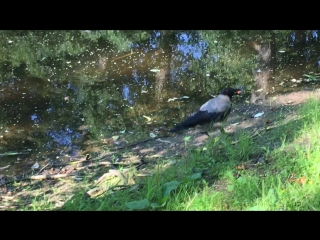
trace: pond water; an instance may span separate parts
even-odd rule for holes
[[[132,141],[149,137],[149,133],[156,129],[164,131],[198,108],[202,103],[218,93],[225,87],[244,87],[245,91],[243,98],[258,104],[268,97],[278,93],[318,88],[320,81],[319,71],[320,61],[318,30],[282,31],[278,30],[258,31],[202,31],[198,30],[182,31],[175,30],[123,31],[107,31],[80,30],[76,31],[0,31],[0,168],[11,165],[4,170],[0,170],[0,174],[18,174],[28,169],[36,162],[45,162],[51,159],[69,160],[85,153],[88,146],[92,148],[113,138],[112,147],[126,142],[117,141],[117,136],[125,136]]]

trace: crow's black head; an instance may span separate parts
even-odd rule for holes
[[[230,100],[231,99],[233,95],[240,95],[242,91],[241,89],[231,88],[226,88],[224,89],[223,89],[221,93],[222,95],[226,95],[229,96]]]

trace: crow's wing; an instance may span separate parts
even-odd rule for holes
[[[229,97],[224,95],[221,95],[221,94],[216,97],[212,99],[211,99],[201,106],[199,110],[202,111],[207,111],[210,113],[219,113],[227,111],[231,106],[231,101]]]
[[[231,110],[231,102],[229,96],[219,95],[217,97],[210,100],[201,106],[199,110],[191,115],[184,121],[178,124],[172,129],[169,131],[174,132],[184,129],[211,122],[211,121],[215,121],[216,122],[224,120],[229,114]]]

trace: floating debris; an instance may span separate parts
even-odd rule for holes
[[[160,72],[160,69],[152,69],[149,71],[154,72]]]
[[[167,102],[173,101],[181,99],[187,99],[190,97],[186,96],[184,96],[179,98],[173,97],[175,98],[169,98]]]
[[[167,102],[174,101],[178,99],[180,99],[175,97],[173,98],[169,98]]]

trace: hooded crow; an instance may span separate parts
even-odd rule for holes
[[[241,89],[229,88],[225,88],[218,96],[208,101],[201,106],[199,110],[192,114],[184,121],[178,124],[173,128],[168,131],[174,132],[193,127],[197,125],[201,125],[212,122],[224,122],[227,118],[231,111],[231,105],[232,107],[231,100],[233,95],[241,95]],[[221,132],[225,132],[221,126]]]

